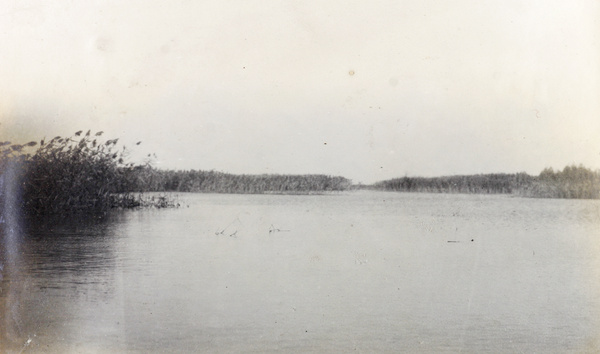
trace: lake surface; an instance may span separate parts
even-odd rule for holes
[[[390,193],[364,191],[348,193],[302,196],[266,195],[180,194],[181,209],[120,211],[103,220],[75,220],[61,224],[31,225],[23,230],[6,228],[3,235],[2,284],[0,297],[0,351],[70,353],[154,352],[257,353],[279,352],[304,353],[386,352],[462,353],[538,353],[597,352],[600,348],[600,201],[578,200],[528,199],[505,196]]]

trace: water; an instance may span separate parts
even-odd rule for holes
[[[323,353],[327,352],[526,353],[598,352],[600,345],[600,201],[533,199],[496,196],[356,192],[315,196],[185,194],[180,197],[183,208],[172,210],[140,210],[120,212],[104,220],[33,226],[25,234],[5,232],[2,290],[0,294],[0,351],[69,353],[226,352],[264,353],[268,352]]]

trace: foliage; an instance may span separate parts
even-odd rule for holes
[[[555,171],[550,168],[544,169],[539,176],[531,176],[525,173],[509,174],[488,174],[426,178],[420,177],[403,177],[379,182],[373,185],[374,189],[395,191],[416,192],[451,193],[460,193],[513,194],[530,197],[547,198],[562,198],[595,199],[600,198],[600,172],[595,172],[585,167],[572,165],[566,167],[561,171]]]
[[[452,176],[428,178],[420,177],[405,177],[379,182],[374,185],[375,189],[380,189],[398,191],[419,192],[446,193],[484,193],[489,194],[510,193],[524,185],[530,183],[532,177],[524,173],[517,174],[487,174],[460,176]]]
[[[572,165],[566,167],[561,171],[555,171],[551,168],[544,169],[524,194],[537,197],[569,198],[582,199],[596,199],[600,198],[600,172],[591,170],[580,165],[578,166]]]
[[[19,206],[26,215],[72,214],[82,212],[104,212],[113,207],[133,207],[139,204],[131,193],[131,184],[127,178],[127,172],[133,169],[133,164],[126,164],[127,151],[125,147],[117,148],[118,139],[100,140],[103,132],[95,133],[78,131],[71,138],[58,136],[48,141],[33,142],[23,145],[0,142],[0,174],[3,181],[3,194],[8,193],[10,187],[20,195]],[[29,152],[33,146],[39,146],[35,152]]]
[[[189,170],[185,171],[161,170],[153,168],[149,158],[142,166],[127,162],[128,149],[118,146],[118,139],[101,140],[102,132],[95,133],[78,131],[73,136],[65,138],[58,136],[49,141],[31,142],[24,144],[13,144],[7,141],[0,143],[0,218],[8,212],[7,208],[32,216],[41,215],[69,215],[77,213],[103,213],[112,208],[129,208],[141,206],[173,207],[178,205],[164,196],[142,196],[141,192],[170,192],[251,193],[257,194],[266,193],[304,194],[368,188],[382,190],[413,192],[456,193],[494,193],[513,194],[531,197],[600,199],[600,173],[581,166],[568,166],[559,172],[550,168],[544,169],[539,176],[531,176],[525,173],[509,174],[487,174],[428,178],[407,176],[380,182],[370,186],[354,186],[345,177],[320,175],[237,175],[220,172]]]
[[[147,191],[167,191],[190,192],[225,193],[259,194],[264,193],[304,194],[347,190],[351,185],[351,181],[343,177],[320,175],[277,175],[273,174],[253,175],[238,175],[212,171],[204,171],[190,170],[186,171],[158,170],[150,166],[135,168],[136,189]]]
[[[183,171],[161,170],[152,167],[151,157],[142,165],[127,163],[128,149],[117,147],[118,139],[101,140],[102,132],[95,133],[79,131],[70,137],[57,136],[49,141],[31,142],[23,145],[0,141],[0,216],[6,203],[12,208],[17,208],[26,215],[68,215],[80,213],[105,213],[109,209],[118,207],[129,208],[141,206],[172,207],[178,205],[164,196],[143,196],[140,192],[160,192],[167,191],[233,193],[307,193],[346,190],[351,184],[347,178],[319,175],[236,175],[212,171]]]

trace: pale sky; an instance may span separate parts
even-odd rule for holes
[[[134,157],[156,152],[159,168],[216,170],[234,173],[317,173],[340,175],[365,183],[401,176],[424,176],[523,171],[537,175],[544,167],[562,168],[568,164],[583,164],[594,169],[600,168],[600,2],[593,0],[495,1],[467,0],[445,1],[251,1],[128,1],[0,0],[0,140],[26,141],[71,134],[80,129],[104,130],[107,138],[119,138],[129,146],[142,139]]]

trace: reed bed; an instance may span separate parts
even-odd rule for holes
[[[26,144],[14,144],[8,141],[0,142],[0,216],[8,209],[30,216],[50,215],[66,216],[85,213],[106,213],[109,209],[120,208],[153,207],[162,208],[180,206],[167,194],[149,194],[144,192],[180,192],[309,194],[345,190],[351,188],[351,181],[342,177],[319,175],[237,175],[211,171],[177,171],[156,169],[148,162],[137,165],[127,162],[128,148],[118,145],[118,139],[102,140],[103,132],[92,133],[89,129],[86,133],[79,131],[68,137],[57,136],[49,140],[33,141]]]
[[[127,163],[128,149],[118,145],[118,139],[102,140],[103,131],[93,133],[89,130],[84,134],[82,130],[69,137],[57,136],[49,140],[33,141],[26,144],[16,144],[6,141],[0,143],[0,201],[0,211],[10,208],[30,216],[47,215],[69,215],[81,213],[104,213],[113,208],[131,208],[148,204],[135,195],[133,172],[138,167],[131,163]]]
[[[134,170],[135,175],[133,179],[137,185],[136,189],[142,189],[146,191],[173,192],[227,193],[252,194],[278,193],[283,194],[308,194],[341,191],[350,189],[352,183],[349,179],[339,176],[317,175],[280,175],[274,174],[252,175],[239,175],[213,171],[189,170],[185,171],[159,170],[149,166],[139,167]]]
[[[407,176],[376,183],[370,186],[352,184],[350,180],[343,177],[323,175],[238,175],[212,171],[177,171],[155,169],[149,162],[139,165],[127,162],[128,148],[118,145],[118,139],[102,140],[103,132],[88,132],[79,131],[68,137],[57,136],[49,140],[34,141],[24,144],[14,144],[8,141],[0,142],[0,223],[5,215],[19,213],[29,216],[50,215],[66,216],[84,213],[104,213],[115,208],[155,207],[160,208],[180,206],[166,194],[148,194],[143,192],[177,192],[310,194],[358,189],[369,189],[414,192],[512,194],[530,197],[596,199],[600,198],[600,173],[581,166],[568,166],[558,171],[547,168],[537,176],[531,176],[525,173],[511,174],[490,174],[428,178]]]
[[[381,190],[412,192],[447,193],[509,194],[538,198],[600,199],[600,172],[591,170],[583,166],[566,166],[562,171],[555,171],[550,168],[543,170],[539,176],[531,176],[525,173],[509,174],[486,174],[427,178],[421,177],[404,177],[378,182],[369,188]]]

